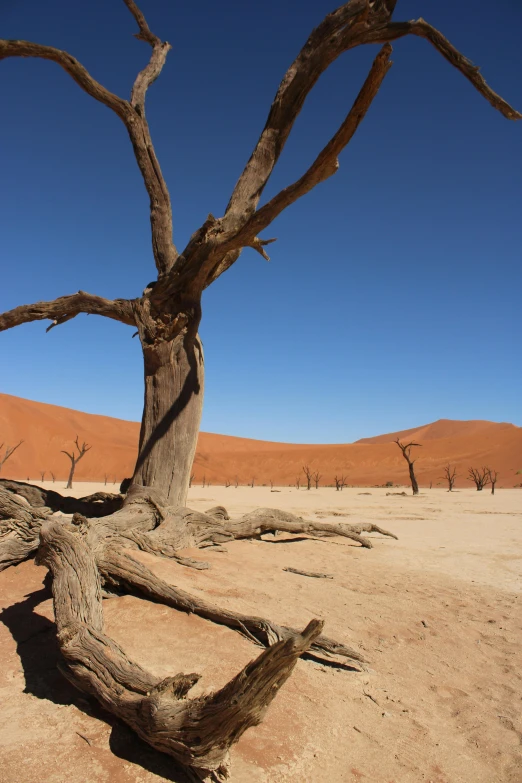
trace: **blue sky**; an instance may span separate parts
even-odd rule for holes
[[[276,441],[339,443],[445,418],[507,420],[522,426],[521,298],[522,286],[522,124],[505,120],[422,39],[405,39],[394,44],[394,64],[359,131],[341,157],[340,171],[280,216],[265,235],[278,237],[268,263],[250,250],[204,294],[202,332],[206,357],[206,392],[203,430]],[[54,63],[13,58],[0,62],[2,91],[0,220],[2,224],[0,310],[81,290],[113,298],[137,296],[155,275],[150,243],[147,198],[123,124],[108,109],[92,100]],[[162,75],[148,92],[147,111],[157,151],[172,194],[176,245],[181,248],[210,211],[219,216],[255,143],[280,80],[313,27],[336,5],[330,0],[266,0],[262,3],[201,0],[197,3],[140,0],[152,30],[174,45]],[[0,334],[0,391],[95,413],[139,420],[142,406],[141,352],[131,328],[94,316],[80,316],[46,335],[42,321]],[[0,9],[2,37],[27,39],[67,49],[110,89],[125,97],[149,53],[149,47],[133,38],[134,22],[121,0],[93,0],[89,4],[57,0],[4,0]],[[488,82],[520,111],[522,107],[522,7],[518,0],[474,0],[398,1],[395,20],[424,16],[479,66]],[[269,197],[301,174],[339,125],[361,85],[377,48],[368,47],[345,54],[321,79],[306,104],[264,197]]]

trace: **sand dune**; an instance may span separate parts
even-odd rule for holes
[[[488,465],[500,472],[499,486],[512,487],[522,481],[522,428],[509,423],[441,420],[417,428],[361,440],[352,444],[329,445],[276,443],[201,432],[194,467],[195,484],[204,478],[214,484],[234,483],[236,475],[240,483],[290,485],[299,476],[303,479],[302,466],[307,464],[321,473],[321,484],[332,484],[335,474],[344,474],[351,485],[376,485],[391,481],[398,484],[407,482],[406,465],[393,441],[397,437],[412,439],[424,444],[418,451],[417,472],[420,484],[437,486],[441,480],[443,466],[448,462],[456,464],[459,475],[457,486],[470,486],[466,479],[468,466]],[[23,438],[24,444],[3,467],[2,476],[36,480],[44,470],[48,480],[52,471],[60,482],[66,478],[69,462],[61,450],[70,448],[76,435],[94,446],[77,467],[78,481],[118,481],[132,474],[139,436],[139,424],[0,394],[0,440],[12,444]]]

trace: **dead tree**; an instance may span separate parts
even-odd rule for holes
[[[312,477],[313,475],[310,466],[307,465],[302,467],[302,470],[305,475],[307,485],[306,489],[310,491],[312,483],[313,478]]]
[[[411,448],[415,447],[419,447],[422,445],[415,442],[411,442],[406,444],[402,444],[398,437],[394,442],[399,446],[404,458],[408,462],[409,475],[412,487],[413,495],[417,495],[419,493],[419,489],[416,477],[414,471],[414,464],[417,460],[411,459]]]
[[[256,476],[252,477],[250,485],[252,489],[253,487],[254,489],[255,483],[255,477]]]
[[[347,486],[346,482],[347,476],[343,475],[337,476],[337,474],[334,478],[335,485],[336,487],[336,491],[342,491],[343,488]]]
[[[41,480],[42,484],[44,482],[45,472],[46,471],[40,471]]]
[[[77,464],[92,447],[85,442],[83,442],[80,447],[78,436],[76,435],[75,444],[78,454],[75,453],[74,449],[70,452],[63,450],[62,451],[71,461],[71,466],[66,487],[68,489],[72,489],[72,483],[76,467]]]
[[[225,481],[225,488],[227,488],[231,486],[231,482],[227,479]]]
[[[108,479],[109,478],[107,473],[105,473],[104,476],[104,485],[107,485]]]
[[[239,480],[237,475],[236,474],[235,481],[235,488],[238,488],[239,484]]]
[[[322,476],[317,470],[312,476],[312,478],[314,482],[315,488],[318,489],[319,487],[319,483],[320,479]]]
[[[188,487],[191,488],[195,477],[194,473],[191,473],[189,478],[189,482]]]
[[[443,477],[448,483],[448,491],[452,491],[456,479],[457,473],[456,467],[452,467],[449,463],[444,467],[443,473],[444,473]]]
[[[206,476],[204,475],[202,479],[202,488],[205,488],[206,480]]]
[[[51,473],[52,483],[55,483],[55,475],[51,470]]]
[[[179,549],[237,538],[259,538],[264,531],[276,529],[296,533],[320,531],[348,537],[370,547],[360,532],[378,530],[375,526],[325,525],[266,508],[232,521],[222,508],[203,514],[186,511],[185,506],[203,402],[203,350],[198,334],[202,293],[238,260],[244,248],[251,248],[268,259],[265,248],[272,240],[259,236],[289,206],[338,171],[338,157],[356,132],[391,66],[391,42],[412,34],[427,40],[506,118],[522,117],[486,84],[478,69],[426,21],[392,22],[396,0],[351,0],[333,11],[315,28],[283,78],[258,141],[232,193],[223,217],[208,216],[181,252],[174,246],[171,200],[153,145],[145,110],[145,93],[161,72],[171,46],[151,31],[135,0],[123,0],[140,29],[137,38],[152,48],[150,60],[137,76],[128,99],[119,97],[96,80],[73,56],[57,48],[21,40],[0,40],[0,60],[11,57],[41,58],[59,64],[82,90],[114,112],[127,131],[149,198],[152,249],[158,275],[137,298],[111,300],[82,291],[50,301],[20,306],[0,316],[0,331],[37,320],[50,320],[48,331],[84,313],[104,316],[135,328],[143,349],[145,392],[137,462],[122,510],[96,521],[77,515],[72,523],[22,515],[5,501],[3,515],[12,515],[0,543],[0,551],[10,549],[10,565],[35,551],[40,534],[39,560],[53,575],[54,606],[62,668],[75,685],[98,699],[104,708],[129,724],[151,745],[217,780],[225,777],[229,748],[248,727],[257,723],[303,653],[344,655],[354,661],[358,655],[341,644],[320,636],[322,623],[313,620],[302,632],[222,609],[168,585],[127,553],[130,544],[149,552],[175,555]],[[269,648],[218,692],[191,700],[186,696],[199,676],[179,674],[161,681],[131,661],[103,630],[101,581],[120,590],[140,591],[150,598],[228,625]],[[260,206],[260,200],[305,101],[323,72],[345,52],[368,43],[381,45],[359,94],[336,132],[302,176]],[[18,538],[27,544],[13,556],[12,540]]]
[[[2,468],[5,463],[19,447],[25,441],[21,440],[19,443],[12,447],[6,446],[5,451],[3,456],[0,455],[0,473]],[[5,447],[3,442],[0,446],[0,451]]]
[[[295,482],[295,486],[299,491],[300,487],[301,480],[300,476],[297,476]]]
[[[491,494],[495,494],[495,486],[497,482],[498,476],[498,472],[495,470],[488,469],[491,486]]]
[[[485,486],[490,483],[491,479],[489,468],[485,467],[480,468],[474,468],[470,467],[468,470],[468,480],[473,481],[475,484],[477,491],[482,491]]]

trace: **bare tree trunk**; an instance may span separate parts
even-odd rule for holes
[[[170,505],[185,506],[200,424],[203,400],[204,380],[204,367],[202,346],[198,336],[192,340],[186,335],[181,335],[169,342],[161,342],[156,345],[145,345],[142,338],[145,373],[145,394],[139,446],[139,454],[132,483],[158,489],[165,495]]]
[[[408,463],[409,469],[409,474],[413,492],[413,496],[419,494],[419,489],[417,481],[415,476],[414,469],[414,465],[413,461]]]
[[[76,465],[76,461],[74,459],[71,463],[71,466],[66,486],[66,489],[71,489]]]

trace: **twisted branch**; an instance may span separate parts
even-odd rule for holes
[[[61,297],[49,302],[39,302],[27,305],[22,305],[0,315],[0,331],[4,331],[19,325],[35,321],[48,319],[53,321],[46,331],[50,331],[54,327],[60,325],[82,313],[99,315],[107,317],[125,324],[135,326],[136,322],[131,300],[120,299],[110,300],[81,291],[74,294]]]

